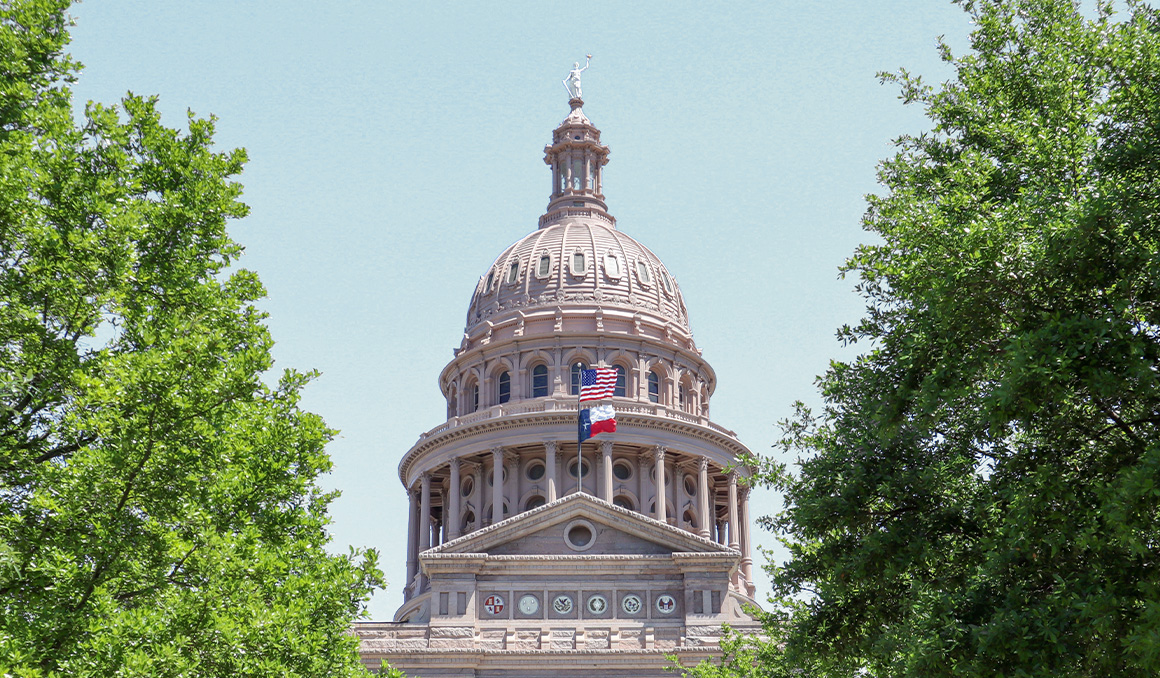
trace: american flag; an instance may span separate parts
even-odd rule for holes
[[[616,386],[617,372],[615,368],[596,368],[582,370],[579,397],[579,401],[596,400],[612,397]]]

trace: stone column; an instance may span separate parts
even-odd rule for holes
[[[600,498],[612,503],[613,483],[612,454],[613,444],[611,441],[602,441],[602,471],[600,493]]]
[[[408,538],[407,555],[407,575],[404,586],[404,592],[405,598],[411,598],[411,589],[418,570],[418,561],[417,556],[418,552],[419,512],[419,497],[413,490],[408,490],[409,502]]]
[[[639,504],[638,511],[643,515],[648,515],[647,510],[647,495],[646,491],[648,470],[649,462],[652,461],[651,456],[651,452],[642,452],[638,457],[638,467],[637,471],[638,485],[638,491],[637,495]]]
[[[557,443],[554,441],[544,442],[545,448],[545,471],[547,486],[547,502],[553,502],[558,498],[557,491],[557,465],[556,461]]]
[[[491,449],[492,457],[492,513],[491,524],[499,522],[503,519],[503,500],[505,495],[504,490],[503,473],[504,463],[503,454],[504,450],[501,446]]]
[[[429,473],[422,473],[421,478],[419,542],[419,549],[420,553],[427,550],[431,547],[431,514],[430,477]],[[421,593],[426,586],[425,577],[420,577],[420,585],[415,593]]]
[[[710,524],[713,519],[710,513],[708,473],[708,458],[703,456],[699,459],[699,479],[698,488],[699,510],[699,535],[706,539],[710,537]]]
[[[457,457],[449,461],[450,473],[450,478],[448,491],[449,495],[449,508],[444,521],[448,527],[447,532],[449,540],[459,537],[461,532],[460,507],[461,490],[460,469],[460,461]]]
[[[666,447],[658,445],[654,448],[653,453],[655,465],[654,466],[656,492],[655,493],[656,519],[661,522],[667,522],[667,509],[666,505],[667,497],[667,486],[665,480],[665,459]]]
[[[473,525],[473,531],[481,529],[483,525],[484,495],[484,486],[483,465],[482,460],[474,465],[473,472],[474,477],[473,498],[475,506],[475,519]]]
[[[419,527],[419,552],[427,551],[431,546],[431,516],[430,475],[424,472],[421,476]]]
[[[739,487],[740,501],[739,531],[742,556],[741,563],[741,569],[747,585],[748,593],[752,594],[754,587],[753,583],[749,517],[749,506],[748,502],[750,491],[748,486]]]
[[[738,539],[738,497],[737,474],[736,470],[729,473],[728,480],[729,541],[728,545],[730,549],[740,550],[740,545]]]
[[[503,496],[510,506],[512,515],[517,515],[520,511],[518,504],[520,494],[519,453],[509,451],[504,453],[504,461],[505,467],[508,471],[507,475],[508,481],[505,483]]]

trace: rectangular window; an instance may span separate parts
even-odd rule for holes
[[[711,608],[713,614],[719,614],[721,610],[721,592],[716,590],[711,592]]]
[[[548,275],[550,271],[550,266],[551,260],[549,255],[545,255],[540,258],[538,266],[537,274],[540,278]]]
[[[703,591],[693,591],[693,612],[696,614],[704,614],[704,598]]]
[[[467,606],[467,592],[457,592],[457,615],[465,615]]]
[[[449,592],[440,592],[439,597],[439,614],[445,616],[448,614],[449,600]]]
[[[510,266],[508,274],[507,281],[510,284],[516,282],[518,278],[519,266],[518,260],[517,262],[513,262]]]

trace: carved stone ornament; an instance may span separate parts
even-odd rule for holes
[[[553,609],[559,614],[568,614],[572,612],[574,605],[571,597],[564,595],[559,595],[552,602]]]

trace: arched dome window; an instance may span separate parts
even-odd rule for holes
[[[492,288],[494,280],[495,274],[494,269],[489,272],[485,285],[484,289],[484,293],[490,292]]]
[[[573,275],[581,276],[586,273],[586,260],[585,253],[581,251],[577,251],[572,254],[571,265]]]
[[[538,364],[533,368],[532,375],[532,397],[547,397],[549,393],[548,376],[548,369],[546,365],[542,364]]]
[[[511,392],[511,379],[509,371],[504,371],[499,375],[498,382],[498,402],[501,404],[506,403],[510,400]]]
[[[637,274],[640,284],[647,287],[651,284],[651,277],[647,263],[643,260],[638,259],[636,263]]]
[[[614,365],[616,372],[616,381],[613,393],[614,397],[626,397],[626,372],[624,367],[620,365]]]
[[[579,392],[582,374],[581,374],[583,370],[587,369],[587,365],[583,361],[578,361],[571,366],[571,395],[579,396]]]
[[[649,401],[655,403],[660,403],[660,381],[656,372],[650,371],[647,376],[648,392]]]
[[[507,278],[507,283],[511,284],[517,282],[518,278],[519,270],[519,260],[512,262],[509,267]]]
[[[539,259],[537,271],[537,277],[542,278],[546,277],[549,275],[551,268],[551,258],[549,254],[544,254]]]
[[[621,273],[619,261],[615,255],[610,253],[605,256],[605,273],[609,278],[618,279],[621,275]]]

